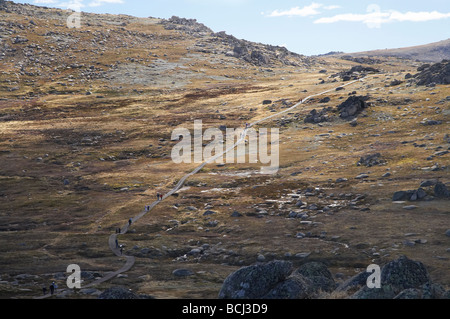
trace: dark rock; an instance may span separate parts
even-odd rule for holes
[[[426,197],[427,194],[426,193],[422,188],[419,188],[417,191],[417,199],[420,200]]]
[[[425,180],[427,181],[423,181],[420,185],[420,187],[425,187],[432,186],[436,185],[437,181],[435,180]]]
[[[304,203],[300,200],[298,200],[295,205],[295,206],[300,207],[304,205]]]
[[[420,288],[425,284],[431,283],[429,275],[425,267],[421,262],[410,260],[406,256],[402,256],[396,260],[390,262],[383,267],[381,273],[381,288],[369,288],[366,286],[357,291],[351,298],[354,299],[392,299],[406,289],[415,288]]]
[[[417,70],[421,73],[414,75],[417,81],[417,85],[424,85],[429,86],[435,84],[450,84],[450,60],[443,60],[442,62],[431,65],[424,65]]]
[[[442,299],[445,293],[445,289],[441,286],[438,284],[428,282],[421,287],[422,297],[422,299]]]
[[[194,274],[191,270],[187,269],[177,269],[173,271],[172,274],[177,277],[185,277],[194,275]]]
[[[338,292],[342,292],[353,293],[355,292],[367,284],[367,280],[371,273],[364,271],[352,277],[341,284],[336,288],[337,293]]]
[[[216,214],[216,212],[214,211],[208,210],[202,215],[204,216],[213,215],[211,214]]]
[[[386,162],[385,160],[381,158],[381,154],[379,153],[374,154],[368,155],[364,157],[361,157],[359,161],[357,162],[357,166],[361,166],[372,167],[372,166],[385,164]]]
[[[330,292],[336,288],[336,284],[331,273],[325,264],[318,262],[310,262],[303,265],[294,272],[294,274],[299,274],[308,279],[311,280],[314,286],[314,290],[318,291],[320,290]]]
[[[262,299],[308,299],[312,292],[312,287],[313,283],[308,279],[303,276],[299,275],[293,274],[285,280],[278,284],[267,294]]]
[[[394,291],[398,293],[405,289],[412,288],[416,288],[430,282],[430,278],[426,268],[421,262],[410,260],[406,256],[402,256],[396,260],[390,262],[384,266],[381,272],[381,285],[391,285]]]
[[[436,197],[442,198],[446,198],[450,197],[450,193],[446,186],[446,185],[441,182],[437,182],[434,189],[434,193]]]
[[[358,96],[350,96],[347,100],[338,106],[337,108],[340,113],[340,117],[344,119],[352,118],[353,117],[357,115],[368,106],[366,102],[367,98],[366,97]]]
[[[392,299],[421,299],[422,295],[422,293],[419,289],[413,288],[408,288],[410,289],[406,289],[401,292],[396,296]]]
[[[330,120],[330,118],[328,114],[332,109],[331,107],[327,108],[324,108],[320,111],[319,112],[315,109],[314,109],[305,117],[304,122],[306,123],[310,123],[314,124],[326,122]]]
[[[242,217],[243,215],[236,211],[234,211],[231,215],[231,217]]]
[[[426,121],[422,121],[421,124],[430,126],[433,125],[438,125],[442,124],[442,121],[432,120],[428,120]]]
[[[403,83],[403,81],[399,80],[395,79],[397,80],[390,81],[392,82],[388,85],[391,86],[397,86]]]
[[[265,100],[261,103],[264,105],[268,105],[272,104],[272,101],[270,100]]]
[[[219,294],[219,299],[253,299],[262,298],[270,293],[270,291],[289,276],[292,270],[292,265],[290,262],[282,261],[273,261],[266,264],[258,265],[253,265],[241,268],[228,276],[225,280]]]

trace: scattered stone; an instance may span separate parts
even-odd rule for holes
[[[434,189],[434,193],[436,197],[442,198],[446,198],[450,197],[450,193],[446,186],[446,185],[441,182],[437,182]]]
[[[309,257],[311,254],[312,253],[298,253],[294,255],[296,256],[294,257],[302,259],[305,258]]]
[[[381,158],[381,154],[380,153],[376,153],[374,154],[368,155],[364,157],[361,157],[359,161],[357,162],[357,166],[362,166],[371,167],[377,165],[382,165],[386,164],[386,161],[385,160]]]
[[[420,185],[420,187],[425,187],[432,186],[436,185],[437,181],[435,180],[425,180],[427,181],[423,181]]]
[[[244,216],[240,213],[236,211],[234,211],[231,215],[231,217],[241,217]]]
[[[194,274],[191,270],[187,269],[177,269],[173,271],[172,274],[177,277],[186,277],[194,275]]]

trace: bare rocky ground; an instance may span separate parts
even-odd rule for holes
[[[245,266],[282,264],[291,271],[313,262],[324,263],[337,288],[372,264],[391,265],[405,256],[424,265],[430,280],[445,291],[450,288],[449,260],[450,254],[448,185],[449,181],[449,85],[434,79],[447,79],[443,68],[403,59],[371,57],[358,61],[333,57],[312,58],[290,53],[284,49],[239,40],[225,33],[216,34],[198,22],[174,17],[168,20],[122,16],[83,14],[82,29],[68,29],[65,22],[71,12],[8,2],[0,10],[0,198],[0,297],[5,298],[32,298],[42,294],[42,287],[56,281],[62,293],[53,298],[94,298],[109,296],[110,288],[120,286],[146,298],[218,298],[226,277]],[[133,269],[108,282],[75,292],[65,288],[68,264],[80,264],[84,286],[123,266],[124,260],[113,255],[108,246],[108,236],[156,199],[156,193],[169,191],[195,164],[173,164],[170,155],[175,142],[170,137],[175,127],[193,128],[193,120],[202,119],[205,128],[235,128],[288,108],[310,94],[333,90],[259,126],[263,128],[280,128],[280,169],[276,175],[260,175],[261,163],[210,165],[188,180],[183,189],[157,206],[120,238],[127,254],[137,257]],[[330,289],[313,294],[313,298],[348,298],[352,293]],[[337,90],[341,85],[368,75],[365,80]],[[407,291],[418,298],[426,294],[422,291]],[[112,293],[126,298],[123,289]],[[296,275],[294,282],[307,282]],[[424,78],[431,81],[417,85]],[[282,280],[292,273],[285,271]]]

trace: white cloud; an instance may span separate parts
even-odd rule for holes
[[[86,6],[83,2],[85,1],[83,0],[71,0],[67,1],[49,0],[34,0],[35,5],[36,4],[43,4],[54,5],[60,7],[76,10],[77,10]],[[96,7],[101,6],[107,4],[122,4],[125,2],[122,0],[92,0],[87,6],[92,7]]]
[[[341,8],[341,6],[337,5],[331,5],[327,6],[322,7],[327,10],[332,10]]]
[[[320,14],[319,8],[323,7],[323,5],[318,3],[313,3],[309,5],[302,8],[298,7],[295,7],[284,11],[276,10],[270,13],[268,16],[272,17],[291,16],[299,16],[303,17],[315,15]]]
[[[59,2],[56,0],[34,0],[34,3],[37,4],[54,4]]]
[[[100,6],[104,4],[122,4],[125,2],[122,0],[95,0],[88,4],[91,7],[95,7]]]
[[[314,23],[325,23],[348,22],[361,22],[370,27],[374,26],[378,27],[385,23],[396,22],[422,22],[450,18],[450,13],[441,13],[436,11],[428,12],[401,12],[393,10],[388,11],[375,11],[362,14],[356,14],[350,13],[344,14],[340,14],[330,17],[325,17],[315,20]]]

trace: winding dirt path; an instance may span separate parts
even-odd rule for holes
[[[336,90],[337,86],[335,88],[311,95],[305,98],[293,106],[284,110],[251,123],[243,130],[239,138],[234,145],[231,146],[221,153],[216,155],[205,161],[197,167],[191,172],[182,177],[173,189],[163,195],[162,200],[156,201],[149,205],[149,209],[143,211],[132,219],[132,223],[136,223],[141,218],[151,211],[156,206],[162,201],[178,191],[181,188],[188,178],[196,174],[208,164],[215,161],[218,158],[226,154],[237,147],[241,143],[244,141],[247,134],[248,129],[258,124],[291,111],[303,104],[310,99]],[[82,289],[89,288],[107,281],[115,277],[120,274],[125,272],[132,268],[135,262],[135,257],[133,256],[123,255],[116,244],[116,240],[118,240],[118,235],[123,235],[127,233],[130,223],[127,223],[121,230],[120,234],[112,234],[109,238],[108,243],[111,250],[116,256],[125,258],[126,262],[123,267],[116,271],[108,274],[104,277],[82,287]],[[362,82],[366,77],[362,78],[362,79],[351,81],[343,85],[337,87],[343,87],[348,86],[356,82]],[[35,299],[42,299],[50,297],[52,296],[49,294],[38,297],[33,298]],[[60,294],[62,290],[58,291],[60,292],[53,294],[55,295]]]

